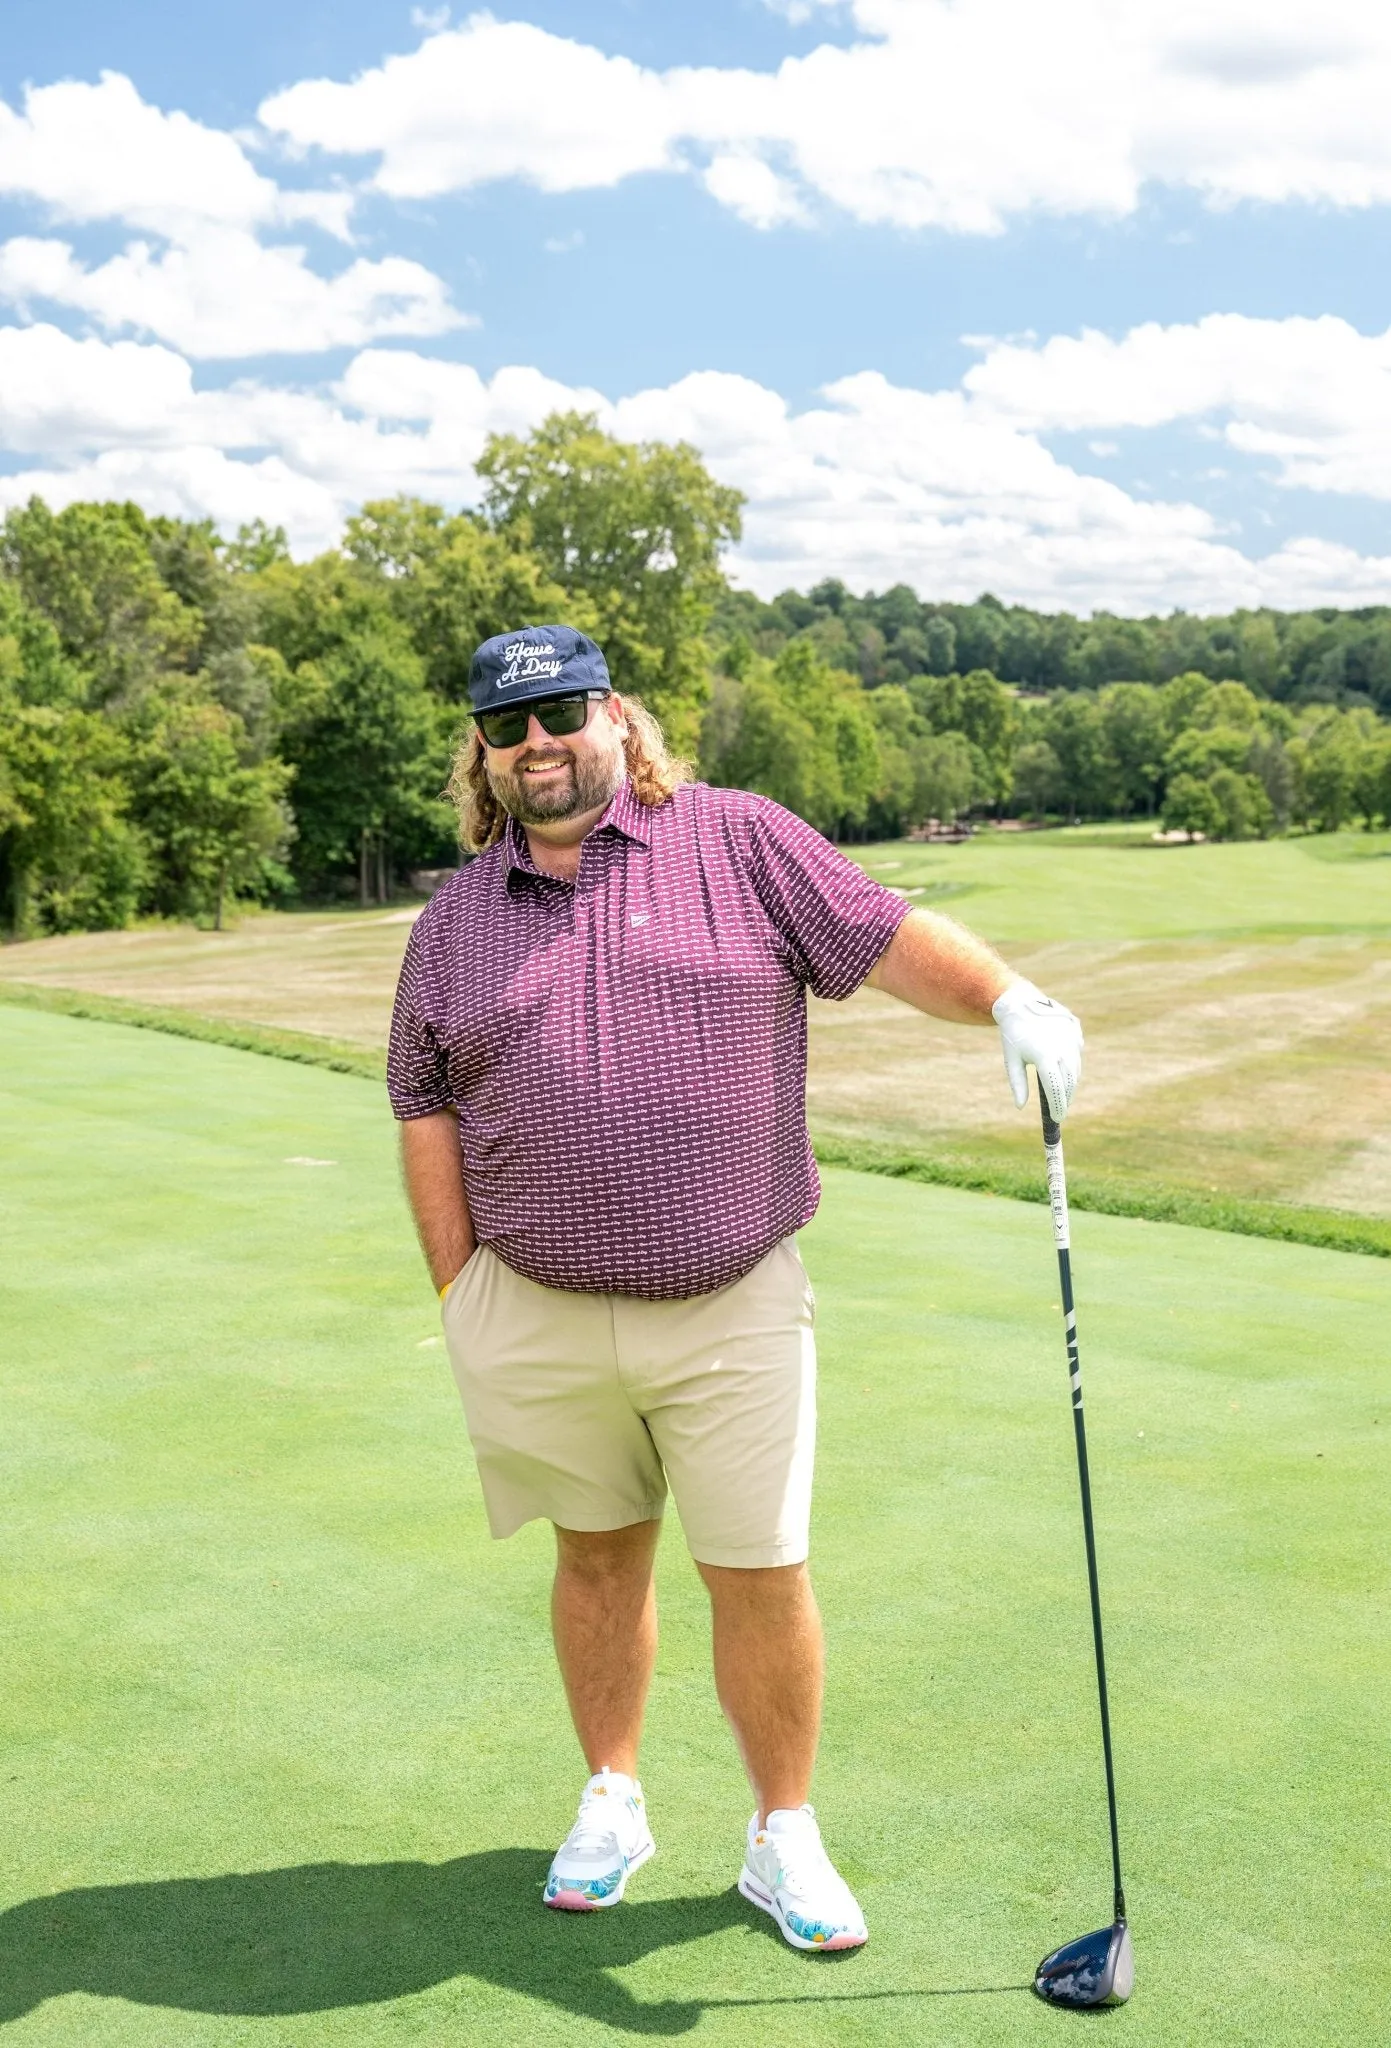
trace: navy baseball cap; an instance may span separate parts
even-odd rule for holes
[[[593,641],[575,629],[561,625],[530,625],[489,638],[475,651],[470,668],[468,697],[475,714],[501,710],[513,704],[590,690],[612,691],[611,679],[602,652]]]

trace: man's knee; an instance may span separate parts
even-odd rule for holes
[[[708,1590],[713,1605],[731,1611],[777,1614],[805,1608],[813,1599],[808,1564],[804,1562],[780,1566],[732,1567],[698,1563],[698,1568]]]
[[[660,1531],[660,1521],[646,1521],[607,1531],[576,1531],[554,1525],[557,1548],[557,1568],[568,1576],[595,1581],[644,1576],[650,1572]]]

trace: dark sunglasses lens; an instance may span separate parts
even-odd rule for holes
[[[476,722],[487,744],[496,748],[509,748],[523,743],[528,730],[530,718],[534,715],[546,733],[552,736],[572,734],[582,729],[587,721],[589,699],[582,695],[536,701],[499,711],[480,714]]]
[[[588,697],[580,695],[547,700],[531,707],[545,731],[552,736],[567,735],[581,730],[587,722],[589,703]]]
[[[528,725],[528,712],[518,708],[504,711],[479,714],[476,718],[477,726],[487,744],[496,748],[506,748],[516,745],[525,738]]]

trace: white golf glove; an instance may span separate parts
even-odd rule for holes
[[[1070,1010],[1050,999],[1031,983],[1020,979],[995,1001],[991,1012],[1000,1029],[1005,1068],[1016,1106],[1022,1109],[1028,1103],[1029,1092],[1026,1065],[1034,1065],[1053,1119],[1062,1122],[1080,1079],[1083,1038],[1080,1022]]]

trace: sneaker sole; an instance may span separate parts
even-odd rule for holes
[[[738,1881],[738,1890],[744,1898],[774,1919],[785,1941],[795,1948],[804,1952],[819,1954],[859,1948],[867,1943],[868,1934],[838,1933],[823,1942],[814,1942],[798,1934],[789,1927],[776,1900],[745,1865]]]
[[[594,1899],[578,1891],[561,1891],[551,1898],[543,1897],[543,1903],[548,1909],[575,1912],[589,1912],[607,1909],[621,1902],[625,1894],[628,1878],[655,1854],[655,1840],[650,1836],[628,1862],[620,1882],[614,1892],[602,1899]]]

